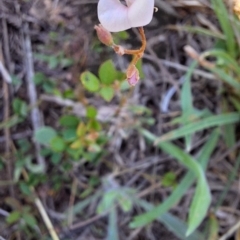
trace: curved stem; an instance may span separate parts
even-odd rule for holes
[[[134,50],[128,49],[124,49],[124,50],[123,54],[134,55],[139,55],[140,57],[138,59],[140,58],[144,51],[145,51],[146,45],[146,39],[143,27],[139,27],[141,28],[138,28],[141,38],[142,46],[141,45],[140,49]],[[121,46],[117,45],[114,44],[113,47],[114,51],[118,53],[120,52],[120,50]]]

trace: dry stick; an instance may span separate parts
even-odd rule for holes
[[[31,111],[31,120],[33,128],[34,132],[35,131],[41,127],[42,127],[41,115],[39,110],[37,106],[37,94],[34,82],[33,81],[34,74],[34,70],[32,52],[31,42],[29,34],[29,27],[27,22],[25,25],[25,32],[26,30],[25,38],[24,42],[23,42],[25,50],[25,54],[26,62],[25,61],[26,67],[26,78],[28,90],[28,94],[30,102],[30,105],[33,107]],[[40,152],[41,148],[39,143],[35,142],[34,142],[37,154],[37,162],[45,171],[46,165],[44,158],[41,156]]]
[[[35,204],[37,207],[40,213],[47,228],[53,240],[60,240],[52,224],[50,219],[47,214],[45,209],[40,199],[38,198],[36,193],[34,187],[32,187],[30,188],[34,196],[34,200]],[[23,169],[22,172],[23,176],[26,182],[27,181],[29,180],[29,177],[25,169]]]
[[[226,240],[227,239],[235,233],[233,232],[236,232],[240,227],[240,221],[239,221],[231,228],[230,228],[228,232],[223,235],[223,236],[218,239],[220,240]]]
[[[4,81],[6,81],[6,83],[12,83],[12,80],[10,75],[3,64],[3,63],[0,58],[0,72],[2,76]]]
[[[167,67],[173,68],[181,71],[186,72],[190,69],[188,68],[190,67],[182,65],[178,63],[173,62],[168,60],[163,59],[159,59],[156,57],[150,55],[150,54],[146,54],[142,57],[149,60],[153,62],[160,63],[161,63]],[[195,71],[194,69],[193,75],[198,76],[211,80],[215,80],[218,78],[212,74],[208,72],[202,70],[196,69]]]
[[[69,209],[68,222],[68,226],[72,226],[73,220],[73,207],[75,200],[75,198],[77,190],[78,182],[76,178],[74,177],[72,185],[70,198],[69,203]]]
[[[7,127],[4,128],[5,144],[5,153],[7,160],[7,170],[10,181],[12,178],[12,164],[13,166],[10,156],[10,141],[11,143],[10,134],[10,129]],[[2,19],[3,38],[4,48],[4,53],[6,58],[6,62],[8,69],[10,69],[11,61],[9,47],[8,37],[8,33],[7,24],[5,19]],[[10,107],[9,100],[9,89],[8,84],[6,78],[3,83],[4,103],[4,122],[7,122],[9,119],[9,111]],[[2,50],[2,46],[0,44],[0,58],[4,66],[4,59]],[[10,192],[11,196],[14,196],[14,189],[12,185],[10,187]]]

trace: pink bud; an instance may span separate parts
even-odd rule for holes
[[[97,34],[98,37],[100,41],[104,44],[108,46],[112,46],[114,44],[113,39],[111,33],[107,30],[100,24],[97,26],[96,24],[94,28],[96,30]]]
[[[127,75],[127,79],[128,83],[132,86],[135,86],[139,80],[140,79],[139,74],[139,72],[135,65],[131,64],[128,68],[126,74]]]

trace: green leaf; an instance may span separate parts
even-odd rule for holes
[[[187,235],[190,235],[199,225],[202,221],[206,215],[210,204],[211,202],[211,197],[209,187],[206,180],[203,170],[199,164],[199,163],[194,160],[191,156],[184,152],[179,148],[175,145],[167,142],[162,142],[164,143],[159,144],[159,146],[162,150],[170,155],[175,158],[186,167],[194,172],[197,178],[197,185],[195,193],[191,204],[189,214],[188,221],[189,227],[188,225]]]
[[[76,133],[76,129],[74,128],[68,128],[70,129],[66,129],[62,131],[62,134],[63,138],[66,142],[70,142],[76,139],[77,135]]]
[[[92,130],[99,131],[103,128],[102,127],[99,121],[95,119],[91,119],[88,123],[87,128],[87,129],[91,130],[90,129]]]
[[[163,186],[166,187],[170,187],[175,185],[176,183],[176,174],[173,172],[169,172],[165,174],[164,175],[162,181],[161,181]]]
[[[134,218],[134,221],[130,223],[130,226],[135,228],[136,227],[144,226],[144,225],[148,224],[158,217],[160,217],[168,211],[179,201],[186,192],[191,185],[192,185],[195,178],[196,177],[191,170],[190,170],[183,179],[177,187],[176,187],[172,193],[164,202],[159,205],[155,207],[150,211],[146,213],[140,215]],[[219,131],[213,131],[208,140],[202,148],[198,157],[199,162],[204,169],[205,169],[208,161],[212,152],[216,146],[219,136]],[[156,136],[145,130],[141,130],[141,134],[147,139],[151,142],[153,142],[156,140]]]
[[[53,138],[57,135],[56,131],[53,128],[49,127],[44,127],[46,126],[42,127],[36,130],[36,132],[34,134],[34,139],[41,144],[46,145],[44,146],[48,146]]]
[[[191,90],[191,77],[195,68],[197,67],[198,63],[195,61],[194,61],[189,68],[186,75],[184,76],[185,78],[185,80],[182,87],[181,96],[181,107],[183,112],[186,113],[192,113],[193,111],[193,106],[192,102],[193,102]]]
[[[62,153],[56,153],[58,152],[54,153],[53,153],[50,159],[52,160],[50,161],[54,164],[59,164],[62,158]]]
[[[232,112],[234,113],[227,113],[219,115],[207,117],[201,120],[191,123],[188,124],[178,129],[169,132],[156,139],[156,143],[163,142],[161,141],[173,140],[178,138],[183,137],[189,134],[192,134],[198,131],[213,127],[229,124],[239,122],[240,118],[240,113],[236,113]]]
[[[86,116],[91,119],[95,119],[97,115],[97,109],[94,107],[93,106],[89,106],[89,108],[88,106],[86,112],[87,110],[86,115]]]
[[[129,197],[125,196],[123,195],[125,194],[120,194],[118,198],[118,202],[121,208],[124,212],[129,212],[132,208],[132,201]]]
[[[193,114],[194,112],[192,95],[191,90],[191,77],[195,68],[196,68],[197,64],[198,64],[197,61],[194,61],[189,68],[187,73],[185,76],[185,81],[183,84],[182,90],[181,93],[181,101],[182,115],[186,116],[186,117]],[[191,150],[192,136],[191,134],[185,136],[185,140],[186,150],[188,152]],[[190,120],[185,120],[183,123],[183,125],[185,125],[190,122],[188,121]]]
[[[17,222],[21,217],[21,213],[18,211],[15,211],[11,212],[11,214],[7,217],[6,222],[7,220],[7,223],[11,224]]]
[[[99,80],[95,75],[88,71],[85,71],[85,72],[81,74],[80,79],[84,87],[90,92],[97,92],[99,89],[100,85]]]
[[[47,80],[47,78],[43,73],[39,72],[37,72],[34,76],[33,80],[36,85],[40,85],[41,84]]]
[[[112,87],[102,87],[100,91],[100,94],[103,99],[108,102],[111,101],[114,96],[114,91]]]
[[[114,65],[112,61],[113,60],[108,60],[101,64],[101,65],[99,69],[99,77],[102,83],[107,85],[111,85],[116,79],[117,73]]]
[[[61,117],[59,121],[60,125],[64,127],[72,128],[76,128],[77,127],[79,122],[79,118],[73,115],[65,115]]]
[[[90,204],[93,202],[96,202],[101,195],[102,195],[102,191],[97,191],[97,192],[93,194],[88,198],[81,201],[77,203],[73,206],[72,210],[69,211],[72,211],[73,217],[77,214],[79,213],[83,213],[84,209]]]
[[[186,235],[188,236],[196,230],[206,216],[209,207],[211,202],[211,196],[208,184],[207,183],[206,179],[203,173],[200,174],[202,175],[198,180],[197,185],[192,202],[190,207],[188,219],[188,229]]]
[[[214,50],[210,50],[203,53],[204,58],[211,57],[217,58],[216,63],[220,63],[220,67],[225,66],[230,69],[234,70],[239,76],[240,72],[240,68],[238,62],[231,56],[225,51],[221,49],[212,49]]]
[[[50,143],[51,149],[56,152],[63,152],[65,150],[66,146],[65,142],[61,137],[57,136],[53,138]]]
[[[26,117],[28,113],[28,107],[25,101],[22,100],[18,98],[14,98],[13,101],[13,107],[14,113],[22,117]]]
[[[112,208],[116,199],[117,199],[118,195],[118,191],[114,190],[109,190],[111,191],[106,192],[103,197],[97,208],[97,213],[100,214],[101,214],[109,210],[109,208]]]
[[[22,217],[23,217],[24,221],[31,227],[33,228],[36,227],[37,223],[37,222],[34,216],[28,213],[24,213]]]
[[[165,225],[168,229],[170,231],[176,236],[179,238],[177,239],[188,240],[197,240],[204,239],[204,238],[200,233],[196,231],[192,234],[191,235],[186,237],[187,226],[186,223],[169,213],[165,213],[160,216],[157,217],[157,220]],[[146,201],[139,199],[135,199],[136,204],[140,205],[141,207],[145,209],[145,211],[154,211],[154,206]]]
[[[30,195],[32,194],[30,189],[28,185],[24,182],[20,182],[20,188],[21,192],[28,196],[32,196]]]

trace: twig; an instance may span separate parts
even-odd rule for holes
[[[14,134],[11,135],[11,139],[15,140],[22,139],[28,137],[32,135],[32,131],[30,130],[28,130],[26,131]],[[0,137],[0,143],[2,143],[2,142],[6,141],[4,136],[2,137]]]
[[[47,214],[41,201],[37,196],[33,187],[31,187],[31,190],[35,197],[34,200],[35,204],[37,207],[40,213],[47,228],[53,240],[60,240],[54,228],[50,219]],[[23,169],[22,173],[24,177],[24,178],[27,182],[29,179],[27,172]]]
[[[188,68],[190,67],[182,65],[178,63],[173,62],[168,60],[160,59],[154,57],[148,54],[146,54],[142,57],[149,60],[150,60],[154,62],[160,62],[164,65],[168,67],[174,68],[181,71],[186,72],[190,69]],[[215,80],[218,78],[212,74],[202,70],[196,69],[195,71],[194,69],[193,75],[198,76],[211,80]]]
[[[106,212],[102,214],[96,215],[95,216],[90,218],[86,220],[75,224],[69,227],[70,230],[73,230],[81,228],[86,226],[100,219],[105,216],[106,216],[106,215],[109,211]]]
[[[240,227],[240,221],[239,221],[231,228],[220,238],[218,239],[221,240],[225,240],[229,238],[230,236],[234,234],[234,232],[236,232]]]
[[[6,61],[6,65],[10,70],[11,60],[9,51],[8,32],[7,25],[5,19],[2,19],[3,38],[4,46],[4,54],[3,56],[2,46],[0,43],[0,61],[3,67],[5,63],[4,60],[4,56],[5,54]],[[10,157],[10,141],[11,143],[10,134],[10,129],[7,127],[4,128],[5,144],[5,153],[7,160],[7,169],[9,180],[13,179],[12,178],[12,161]],[[8,84],[6,78],[3,84],[4,104],[4,122],[8,122],[9,120],[9,111],[10,107],[9,100],[9,89]],[[14,195],[14,189],[12,185],[10,187],[10,192],[13,197]]]
[[[0,215],[6,217],[10,216],[9,215],[9,213],[3,209],[0,209]]]
[[[25,25],[25,39],[23,44],[25,49],[25,56],[26,62],[25,60],[26,70],[26,78],[28,90],[28,94],[30,102],[30,105],[33,107],[31,111],[31,120],[33,128],[34,132],[35,131],[43,125],[41,120],[41,116],[40,111],[38,108],[37,101],[37,94],[34,82],[33,81],[34,74],[34,70],[32,52],[31,42],[29,34],[29,27],[27,22]],[[37,161],[38,163],[42,168],[44,171],[46,167],[45,159],[41,156],[40,152],[41,148],[39,143],[35,142],[34,142],[37,154]]]
[[[71,226],[73,221],[73,207],[74,203],[77,190],[77,186],[78,186],[77,184],[78,182],[76,178],[74,178],[73,181],[72,185],[70,198],[69,203],[69,210],[68,221],[68,225]]]
[[[12,79],[10,75],[4,66],[0,58],[0,72],[2,75],[4,81],[5,79],[6,83],[12,83]]]
[[[79,102],[75,102],[71,100],[62,98],[57,96],[53,96],[44,94],[40,97],[42,101],[51,102],[57,104],[61,106],[68,107],[72,107],[75,114],[82,117],[86,116],[86,110],[84,106],[84,105]],[[100,121],[104,122],[111,121],[113,118],[115,113],[118,108],[118,106],[117,105],[114,105],[110,106],[103,106],[98,109],[97,119]]]

